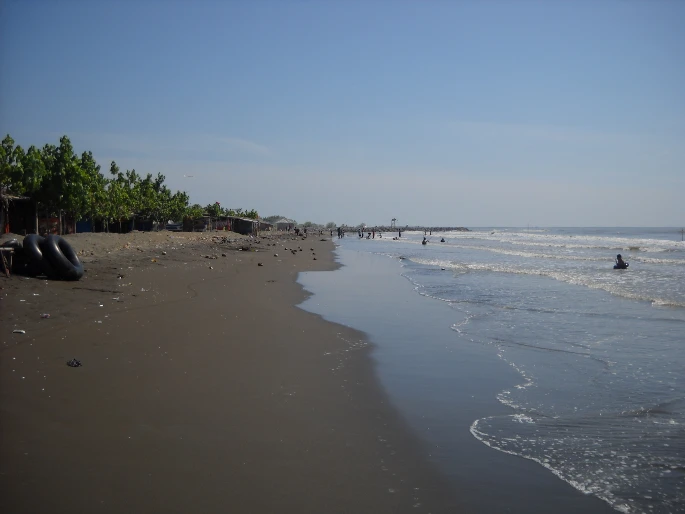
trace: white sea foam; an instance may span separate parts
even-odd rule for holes
[[[473,422],[471,433],[482,442],[498,450],[535,461],[581,491],[598,496],[621,512],[681,512],[685,503],[685,444],[682,431],[685,404],[680,394],[684,387],[682,329],[685,318],[685,245],[646,237],[613,236],[561,235],[552,232],[522,233],[506,231],[443,234],[447,243],[421,246],[422,233],[412,234],[413,240],[368,245],[366,241],[354,242],[366,252],[376,248],[395,258],[402,254],[403,274],[421,295],[447,302],[459,318],[449,317],[455,345],[477,345],[478,351],[490,350],[519,374],[496,393],[497,400],[512,409],[511,415],[485,418]],[[613,254],[621,252],[632,262],[628,271],[613,271]]]
[[[660,287],[659,289],[639,288],[630,289],[623,286],[621,281],[616,279],[617,273],[607,268],[608,275],[598,275],[597,270],[592,274],[568,268],[554,268],[526,267],[520,263],[482,262],[459,262],[427,258],[413,257],[408,259],[415,263],[428,266],[434,266],[457,272],[488,272],[539,276],[543,276],[571,284],[596,289],[600,289],[615,295],[631,299],[650,302],[654,305],[677,307],[685,307],[685,299],[678,296],[669,298],[656,296],[657,293],[668,291],[667,287]],[[633,282],[641,282],[642,278],[636,277]],[[679,285],[679,282],[670,281],[672,285]]]
[[[505,244],[576,249],[619,250],[641,252],[658,252],[685,251],[685,241],[667,241],[662,239],[609,236],[576,235],[552,234],[545,232],[534,233],[530,232],[507,232],[495,231],[494,233],[488,232],[465,232],[449,233],[446,237],[453,241],[479,240]]]

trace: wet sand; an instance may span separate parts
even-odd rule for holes
[[[424,456],[419,442],[398,416],[376,380],[363,335],[295,307],[306,295],[296,281],[298,272],[335,269],[330,238],[263,237],[258,243],[228,232],[212,239],[209,234],[134,233],[125,235],[91,234],[68,237],[88,270],[80,282],[61,282],[15,276],[0,279],[0,511],[9,513],[40,512],[204,512],[464,512],[457,494]],[[84,365],[73,369],[65,364],[73,357]]]

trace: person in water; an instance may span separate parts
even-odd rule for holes
[[[618,254],[616,258],[616,263],[615,268],[618,269],[625,269],[628,267],[628,263],[625,262],[622,258],[621,254]]]

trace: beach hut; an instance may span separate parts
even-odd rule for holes
[[[251,234],[256,235],[259,230],[259,221],[254,219],[237,217],[229,217],[231,223],[232,231],[238,233],[245,235],[249,235]]]
[[[28,197],[12,195],[0,192],[0,228],[2,233],[7,233],[12,232],[18,234],[22,234],[35,233],[37,226],[37,219],[35,203]]]
[[[291,229],[296,226],[296,222],[293,220],[286,218],[281,218],[273,223],[273,227],[274,226],[276,230],[283,231],[287,231],[290,227]]]

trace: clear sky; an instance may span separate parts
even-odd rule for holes
[[[220,201],[223,206],[258,210],[262,216],[280,214],[300,221],[381,224],[397,218],[399,224],[485,226],[679,226],[685,223],[685,0],[388,1],[32,0],[0,0],[0,130],[24,146],[57,143],[61,135],[69,135],[77,151],[91,150],[105,172],[113,159],[121,168],[166,175],[169,188],[188,191],[194,204]]]

